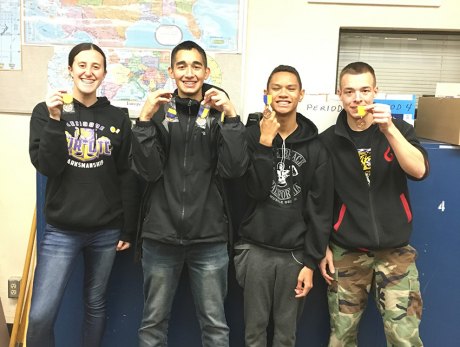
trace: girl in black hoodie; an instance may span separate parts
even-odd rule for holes
[[[104,97],[97,97],[96,92],[106,74],[106,57],[99,47],[90,43],[83,43],[73,47],[69,54],[68,68],[74,84],[72,94],[61,91],[52,92],[44,102],[38,104],[33,111],[30,124],[30,141],[29,150],[32,163],[40,173],[47,177],[45,204],[46,228],[39,246],[26,344],[31,347],[45,346],[51,347],[55,345],[53,329],[62,297],[78,256],[83,253],[85,265],[84,287],[85,315],[82,346],[99,346],[103,336],[106,306],[106,288],[116,252],[130,247],[131,234],[135,231],[137,207],[136,182],[129,169],[128,155],[131,143],[131,123],[126,113],[114,106]]]

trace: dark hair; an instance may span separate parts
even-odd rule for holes
[[[69,54],[68,59],[68,65],[72,67],[75,57],[82,51],[91,50],[95,50],[100,53],[103,57],[104,65],[104,69],[105,73],[107,70],[107,66],[106,57],[104,53],[100,47],[95,44],[91,43],[80,43],[72,48]]]
[[[339,77],[339,88],[341,85],[341,81],[344,75],[349,74],[356,75],[360,74],[369,73],[373,76],[374,82],[374,87],[376,84],[376,77],[374,69],[368,64],[364,62],[354,62],[345,66],[342,70]]]
[[[179,50],[189,50],[195,49],[198,51],[202,58],[204,63],[204,67],[207,68],[207,58],[206,54],[204,50],[201,46],[196,43],[192,41],[183,41],[183,42],[179,44],[172,50],[171,57],[171,67],[173,67],[174,66],[175,58]]]
[[[302,84],[300,76],[298,72],[294,67],[287,65],[279,65],[272,71],[267,81],[267,90],[269,87],[269,85],[273,75],[276,73],[281,72],[286,72],[291,73],[295,75],[298,81],[300,91],[302,88]]]

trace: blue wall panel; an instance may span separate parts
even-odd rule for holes
[[[457,275],[458,252],[457,248],[460,244],[460,230],[458,214],[460,210],[460,185],[456,182],[460,177],[460,153],[459,148],[436,143],[427,142],[423,144],[428,151],[431,163],[431,175],[423,182],[410,182],[411,198],[414,215],[414,231],[411,242],[419,252],[418,262],[424,306],[421,334],[426,346],[436,346],[451,347],[457,346],[460,339],[460,298],[457,294],[460,286],[460,279]],[[137,347],[137,331],[142,313],[142,270],[140,264],[133,262],[133,250],[117,254],[109,286],[107,327],[103,347]],[[329,327],[326,297],[326,285],[317,272],[315,278],[315,286],[307,298],[305,309],[298,331],[298,346],[327,346]],[[170,347],[201,347],[199,327],[195,315],[192,296],[188,284],[186,271],[184,271],[174,304],[169,332],[170,338]],[[57,347],[80,347],[79,339],[82,316],[82,261],[80,260],[66,292],[56,326]],[[232,267],[229,276],[229,293],[226,306],[227,317],[231,330],[231,347],[244,347],[243,330],[242,292],[235,281]],[[381,320],[371,299],[362,320],[359,338],[360,346],[369,347],[386,346]],[[46,180],[39,174],[37,178],[38,206],[38,239],[40,239],[44,229],[43,210],[44,189]]]
[[[411,182],[411,199],[414,211],[414,229],[412,237],[412,243],[418,251],[418,266],[424,305],[421,327],[421,335],[426,346],[435,346],[452,347],[460,345],[460,298],[458,294],[460,286],[460,279],[457,275],[460,243],[460,186],[460,147],[431,142],[427,142],[423,144],[429,153],[431,168],[430,176],[423,183]]]

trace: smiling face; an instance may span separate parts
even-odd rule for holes
[[[210,73],[210,69],[206,67],[202,56],[196,49],[186,50],[178,50],[173,60],[173,66],[169,68],[169,76],[175,80],[178,89],[178,93],[181,98],[188,98],[200,101],[202,98],[202,87],[204,82],[208,77]]]
[[[71,66],[69,66],[69,71],[74,83],[73,92],[75,98],[83,102],[85,100],[95,101],[97,88],[99,87],[104,79],[106,74],[104,57],[96,50],[91,49],[89,50],[81,50],[74,58]]]
[[[273,73],[268,84],[268,89],[266,89],[264,93],[272,95],[272,101],[271,106],[278,116],[296,114],[297,106],[299,102],[303,99],[304,91],[300,86],[300,84],[296,75],[290,72],[284,71]]]
[[[338,90],[338,94],[342,102],[344,108],[347,113],[347,116],[356,119],[363,117],[358,114],[358,106],[364,106],[373,104],[374,97],[378,90],[375,84],[375,80],[373,76],[370,72],[364,72],[366,73],[354,74],[348,73],[343,75],[340,82],[340,89]]]

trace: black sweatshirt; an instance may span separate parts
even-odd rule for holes
[[[131,143],[131,120],[121,109],[111,105],[107,98],[101,97],[89,108],[74,99],[75,112],[63,113],[60,121],[51,119],[45,102],[40,103],[34,107],[30,123],[30,131],[29,152],[32,163],[39,172],[47,177],[45,204],[45,212],[46,222],[61,229],[75,231],[95,231],[111,228],[122,228],[121,240],[130,242],[135,233],[138,211],[137,183],[129,165],[128,159]]]
[[[324,256],[330,233],[330,228],[332,217],[333,187],[331,163],[326,149],[318,139],[318,132],[316,126],[308,119],[297,113],[297,129],[283,141],[279,134],[275,137],[272,147],[267,147],[260,144],[260,128],[256,125],[249,127],[247,132],[248,138],[248,146],[251,153],[252,164],[245,177],[247,191],[250,198],[249,210],[240,227],[240,234],[243,240],[264,247],[282,251],[304,250],[303,264],[314,270],[316,265]]]

